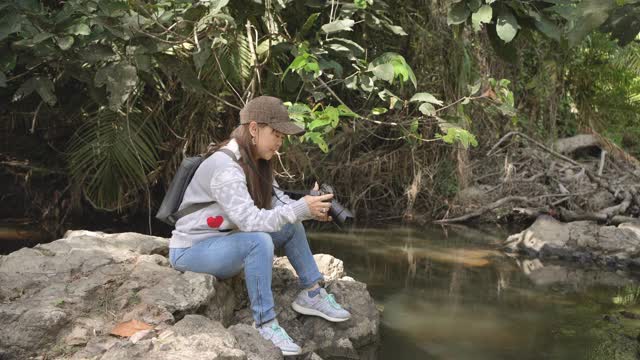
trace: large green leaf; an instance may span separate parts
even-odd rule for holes
[[[129,7],[127,2],[123,1],[113,0],[102,0],[98,1],[98,5],[101,11],[106,15],[110,17],[118,17],[123,16],[129,11]]]
[[[91,32],[90,28],[87,24],[83,23],[76,23],[69,27],[66,31],[68,34],[77,35],[89,35]]]
[[[409,65],[404,58],[404,57],[399,54],[392,52],[384,53],[372,61],[369,65],[368,70],[370,71],[374,68],[380,65],[385,64],[390,64],[393,66],[394,74],[394,78],[400,78],[402,82],[411,81],[415,88],[417,83],[415,75],[413,71]]]
[[[93,44],[83,48],[83,51],[80,52],[79,55],[82,60],[91,63],[95,63],[103,61],[111,61],[116,60],[117,54],[113,50],[111,46],[99,44]]]
[[[8,14],[1,18],[0,19],[0,41],[3,40],[11,34],[21,31],[22,27],[23,16],[15,14]]]
[[[472,16],[472,23],[475,31],[479,31],[482,27],[482,23],[490,23],[492,19],[493,13],[492,7],[489,5],[482,5]]]
[[[608,19],[610,11],[614,9],[617,5],[616,0],[583,0],[576,6],[575,13],[577,14],[576,19],[573,23],[573,27],[569,31],[567,37],[571,46],[574,46],[580,43],[587,35],[600,26]]]
[[[65,36],[61,37],[56,37],[56,39],[57,43],[61,50],[66,50],[70,49],[74,42],[74,37],[72,36]]]
[[[312,28],[315,22],[320,15],[319,11],[318,13],[314,13],[309,16],[305,22],[300,32],[300,35],[303,36]]]
[[[386,81],[390,83],[393,81],[394,77],[394,69],[393,65],[389,63],[385,63],[374,67],[371,70],[374,75],[379,79]]]
[[[353,31],[352,27],[355,23],[355,21],[351,19],[340,19],[342,20],[337,20],[322,26],[322,29],[325,33],[330,34],[335,32],[344,31]]]
[[[331,41],[341,43],[352,50],[356,56],[361,56],[365,53],[365,49],[359,44],[352,40],[343,38],[332,38]]]
[[[506,8],[502,8],[498,15],[497,19],[496,30],[498,37],[507,43],[512,41],[516,35],[520,27],[518,24],[517,20],[513,14],[510,10]]]
[[[435,116],[436,112],[435,107],[430,103],[426,102],[422,104],[421,104],[419,108],[419,111],[423,114],[427,116]]]
[[[202,91],[204,88],[197,76],[190,63],[182,61],[174,56],[159,54],[156,58],[159,62],[163,70],[168,73],[177,76],[183,86],[187,89],[194,91]]]
[[[453,25],[460,24],[466,21],[469,16],[471,12],[467,6],[465,1],[454,3],[449,10],[447,18],[447,25]]]
[[[98,87],[106,85],[109,96],[110,109],[116,110],[126,101],[134,89],[138,81],[137,71],[135,67],[125,62],[117,62],[102,68],[96,72],[94,83]]]
[[[393,25],[384,23],[386,24],[383,25],[393,33],[397,35],[404,36],[408,35],[401,26]]]
[[[320,69],[324,72],[323,73],[327,74],[326,70],[333,70],[333,75],[334,73],[337,78],[342,78],[343,72],[343,68],[341,64],[333,60],[328,60],[328,61],[321,57],[318,61]],[[330,75],[328,74],[328,76],[332,76]]]
[[[470,145],[476,147],[478,144],[477,140],[474,135],[466,130],[442,120],[439,120],[438,124],[445,135],[437,134],[436,138],[442,139],[445,143],[453,144],[457,142],[460,143],[466,150]]]
[[[545,15],[533,10],[528,13],[534,20],[535,28],[546,36],[557,41],[560,41],[562,34],[562,30],[550,19]]]
[[[434,104],[438,105],[442,105],[443,103],[442,101],[437,99],[436,97],[429,93],[423,92],[419,93],[414,94],[410,100],[410,102],[425,102]]]
[[[327,144],[320,133],[314,132],[306,132],[304,136],[305,139],[309,139],[310,140],[314,143],[325,153],[327,153],[329,149]]]
[[[212,52],[210,46],[210,41],[206,40],[201,43],[199,52],[193,54],[193,59],[195,67],[198,71],[202,69],[211,56]]]
[[[21,100],[35,91],[39,94],[43,101],[52,106],[57,102],[55,94],[54,84],[49,78],[45,77],[36,76],[31,78],[25,82],[20,86],[16,92],[13,97],[13,101],[17,101]]]

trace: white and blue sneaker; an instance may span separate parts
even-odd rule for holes
[[[297,312],[301,314],[318,316],[332,322],[341,322],[350,319],[351,315],[348,311],[342,308],[340,304],[337,303],[333,294],[327,293],[325,289],[321,287],[311,291],[305,290],[301,291],[292,304],[292,308]]]
[[[277,347],[281,350],[283,355],[286,356],[299,355],[302,351],[301,347],[294,343],[293,339],[287,334],[285,330],[281,327],[276,319],[264,324],[258,328],[260,335],[267,340],[269,340]]]

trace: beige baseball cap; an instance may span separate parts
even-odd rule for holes
[[[305,133],[304,129],[298,125],[289,117],[287,109],[281,100],[275,97],[269,96],[260,96],[246,103],[240,113],[240,124],[247,124],[252,121],[267,124],[274,129],[286,135],[301,135]]]

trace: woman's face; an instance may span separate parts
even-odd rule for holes
[[[270,160],[279,149],[281,146],[285,135],[267,125],[263,126],[254,125],[250,124],[252,136],[255,138],[256,142],[255,146],[258,158],[266,160]]]

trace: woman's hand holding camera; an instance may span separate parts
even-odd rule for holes
[[[317,196],[308,195],[303,198],[306,202],[308,206],[311,213],[315,220],[325,222],[333,220],[329,215],[329,210],[331,207],[331,199],[333,198],[333,194],[326,194]],[[316,183],[313,190],[318,190],[318,184]]]
[[[320,221],[330,221],[332,220],[328,213],[331,206],[330,200],[333,198],[333,194],[324,194],[326,195],[314,196],[308,195],[304,197],[304,201],[305,200],[314,219]]]

